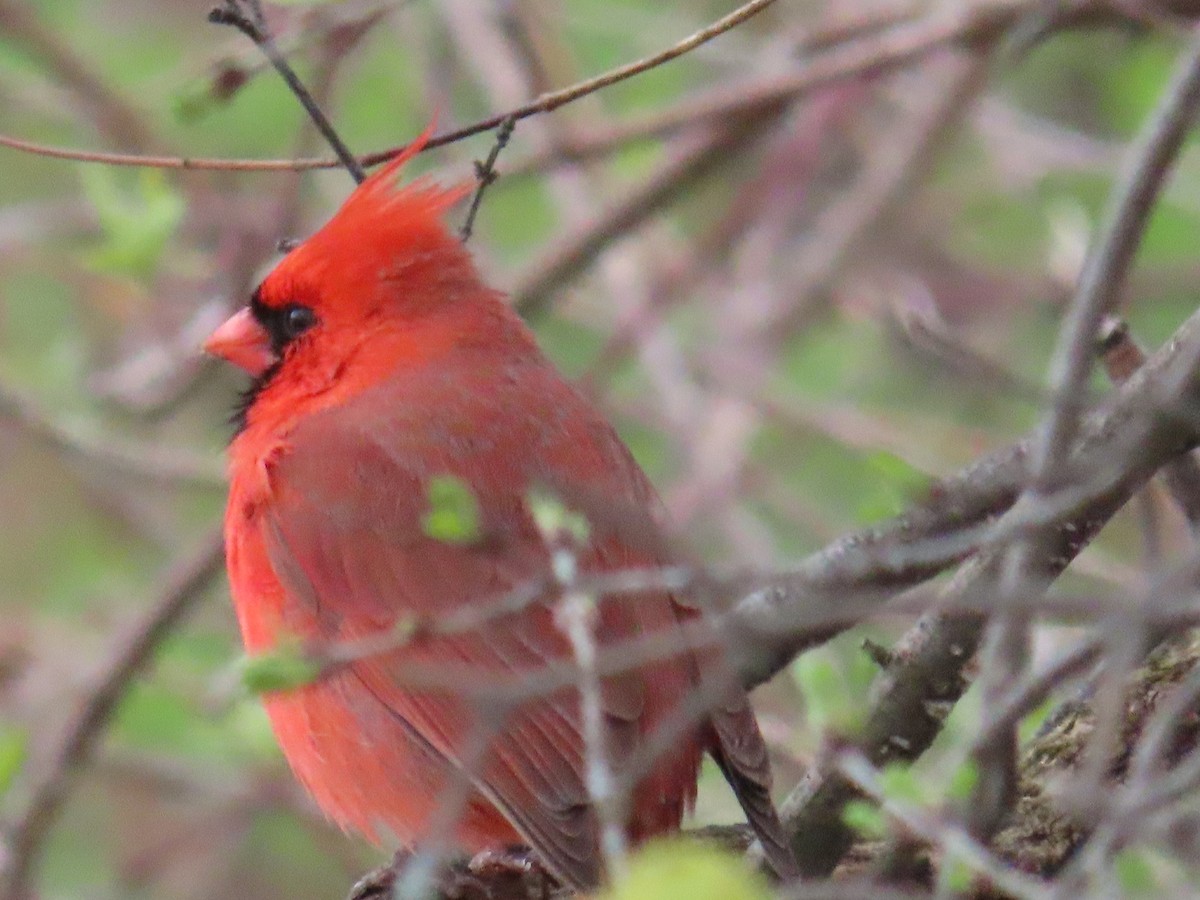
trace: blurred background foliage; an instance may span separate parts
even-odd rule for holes
[[[661,490],[686,548],[712,565],[781,566],[845,531],[901,510],[936,478],[1033,424],[1055,329],[1125,144],[1160,94],[1180,41],[1170,27],[1104,20],[978,47],[934,51],[894,73],[843,80],[762,114],[687,128],[667,138],[627,142],[605,156],[503,177],[506,163],[561,155],[571,141],[747,78],[783,75],[806,59],[805,36],[884,14],[918,19],[937,3],[787,1],[689,56],[517,128],[471,242],[489,281],[504,289],[525,284],[566,240],[602,220],[624,195],[723,128],[734,138],[703,175],[672,190],[628,233],[553,288],[546,310],[531,319],[548,353],[600,400]],[[163,571],[208,535],[223,509],[222,454],[239,376],[198,357],[198,344],[273,263],[275,241],[311,232],[352,187],[341,170],[307,175],[110,168],[0,151],[0,813],[14,822],[112,649],[163,591]],[[380,855],[326,826],[290,779],[256,701],[237,689],[238,638],[223,579],[218,578],[132,686],[50,839],[37,881],[41,897],[336,897]],[[199,156],[264,158],[322,154],[298,106],[244,38],[204,22],[208,4],[175,0],[0,0],[0,132],[66,146]],[[434,118],[446,130],[668,45],[730,9],[717,1],[373,2],[271,5],[271,22],[298,69],[315,84],[349,146],[362,152],[403,144]],[[782,788],[794,782],[825,728],[852,731],[874,672],[858,631],[800,662],[757,697]],[[1200,157],[1190,150],[1153,219],[1128,296],[1132,329],[1149,345],[1164,339],[1194,306],[1200,209]],[[1065,587],[1136,582],[1146,548],[1135,516],[1126,511],[1085,556]],[[487,134],[419,157],[412,171],[463,180],[492,143]],[[891,198],[872,209],[862,185],[878,161],[921,145]],[[869,215],[833,264],[820,255],[847,216],[836,204],[863,194]],[[698,817],[732,818],[719,778],[705,777]],[[865,630],[884,641],[904,623],[882,621]]]

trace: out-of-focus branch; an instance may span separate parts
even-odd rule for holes
[[[852,257],[862,258],[863,250],[920,183],[933,164],[942,145],[986,85],[990,59],[986,53],[948,58],[930,57],[929,66],[944,62],[946,71],[934,67],[938,82],[935,94],[888,134],[888,140],[868,153],[862,171],[852,186],[823,210],[809,230],[810,235],[795,265],[794,296],[772,327],[780,335],[789,335],[824,302]]]
[[[946,856],[965,861],[971,868],[984,875],[1008,895],[1025,900],[1050,900],[1052,894],[1047,886],[1007,865],[960,828],[951,823],[939,821],[924,811],[886,796],[879,771],[863,755],[850,752],[842,756],[838,767],[843,776],[859,790],[879,803],[885,812],[899,820],[911,833],[929,841],[940,848]]]
[[[509,171],[514,174],[540,170],[549,164],[606,153],[637,140],[661,137],[686,127],[710,124],[738,115],[789,103],[805,94],[845,79],[884,72],[907,64],[939,48],[959,44],[976,47],[999,40],[1021,17],[1044,8],[1043,0],[981,0],[971,4],[939,6],[918,19],[902,21],[884,29],[853,29],[840,36],[845,40],[827,43],[791,72],[726,85],[684,101],[666,111],[657,112],[590,136],[584,133],[573,136],[570,154],[514,162]],[[331,158],[254,160],[102,153],[42,144],[0,134],[0,146],[48,157],[121,166],[238,171],[282,171],[338,167],[341,161]],[[663,53],[539,97],[529,103],[465,127],[436,135],[424,146],[427,151],[494,129],[510,116],[519,119],[552,110],[651,68],[645,64],[674,51],[673,47]],[[1058,29],[1087,25],[1102,21],[1121,21],[1128,11],[1105,0],[1083,0],[1051,23]],[[358,157],[360,164],[367,168],[390,159],[407,149],[405,144]]]
[[[262,52],[305,110],[314,126],[334,152],[340,163],[358,184],[365,179],[364,170],[325,115],[317,101],[300,80],[297,74],[277,47],[267,26],[259,0],[224,0],[222,5],[210,11],[209,21],[234,27],[247,36]]]
[[[1102,323],[1098,340],[1098,346],[1102,362],[1111,380],[1117,385],[1124,384],[1146,361],[1145,353],[1132,336],[1125,321],[1115,316],[1110,316]],[[1194,534],[1200,531],[1200,465],[1192,454],[1188,454],[1170,462],[1163,468],[1162,477],[1170,494],[1182,511]]]
[[[0,34],[6,40],[21,45],[42,60],[50,71],[78,98],[86,113],[95,123],[97,130],[116,146],[129,150],[148,150],[158,143],[136,110],[120,96],[57,34],[39,20],[36,5],[13,0],[0,0]]]
[[[109,470],[173,486],[185,485],[209,488],[222,488],[226,482],[222,469],[208,460],[181,449],[168,450],[162,447],[132,442],[126,438],[90,432],[55,419],[34,400],[13,386],[0,380],[0,422],[7,420],[15,423],[36,439],[68,456],[105,467]]]
[[[1150,216],[1200,107],[1200,32],[1182,55],[1151,117],[1126,154],[1097,239],[1091,247],[1059,333],[1049,372],[1052,401],[1035,436],[1028,481],[1014,509],[1037,504],[1058,490],[1086,404],[1086,384],[1095,361],[1094,345],[1103,317],[1114,308]],[[993,702],[1016,682],[1030,663],[1033,625],[1026,601],[1043,593],[1053,575],[1037,564],[1038,543],[1058,544],[1051,528],[1033,527],[1018,536],[1004,554],[993,619],[982,664],[981,680],[985,703]],[[975,747],[982,777],[970,804],[973,832],[984,836],[992,833],[1016,798],[1018,752],[1016,728]],[[1116,729],[1120,693],[1115,693],[1114,716],[1103,720]],[[1127,652],[1130,665],[1141,650],[1135,648]]]
[[[719,166],[758,135],[759,131],[774,116],[755,116],[746,121],[735,122],[663,164],[660,168],[581,228],[566,235],[554,244],[520,276],[510,290],[512,301],[525,316],[533,316],[543,311],[551,296],[567,282],[585,269],[612,241],[632,235],[636,227],[673,200],[683,195],[687,188]]]
[[[1152,391],[1153,406],[1130,409],[1126,391],[1107,413],[1099,412],[1074,424],[1082,408],[1077,397],[1067,402],[1063,393],[1083,386],[1076,358],[1081,342],[1090,350],[1101,316],[1114,299],[1164,177],[1180,145],[1185,126],[1200,96],[1200,46],[1198,42],[1185,58],[1154,119],[1134,149],[1108,224],[1082,280],[1071,316],[1065,325],[1054,383],[1056,403],[1048,426],[1034,436],[1036,492],[1027,496],[1024,491],[998,524],[1025,516],[1033,506],[1063,491],[1074,478],[1110,471],[1107,487],[1081,496],[1064,521],[1046,520],[1021,529],[1012,548],[1003,545],[974,557],[939,594],[945,605],[973,607],[995,597],[1022,597],[1023,610],[1031,597],[1040,595],[1138,487],[1158,469],[1196,444],[1195,423],[1189,409],[1196,401],[1200,373],[1199,314],[1193,316],[1171,344],[1124,386]],[[908,637],[886,675],[886,686],[877,701],[860,744],[873,763],[917,757],[940,729],[942,714],[930,710],[948,710],[965,689],[963,669],[980,644],[983,614],[930,613]],[[789,801],[796,853],[809,873],[829,872],[849,846],[852,835],[840,819],[840,810],[856,790],[847,780],[814,769]],[[1100,457],[1085,463],[1089,435],[1121,436]],[[1118,418],[1124,401],[1126,425],[1116,430],[1104,417]],[[993,792],[991,807],[1002,807],[1008,800],[1007,792]],[[987,823],[999,822],[1000,809],[985,810]],[[1011,654],[1003,660],[1014,677],[1019,671]],[[1011,625],[1027,628],[1027,612]]]
[[[534,115],[548,112],[625,80],[644,73],[684,55],[745,22],[773,4],[776,0],[751,0],[727,15],[660,52],[561,89],[545,93],[526,104],[453,131],[435,136],[425,145],[426,149],[442,146],[497,128],[509,120],[516,122]],[[341,157],[334,161],[308,160],[299,165],[297,160],[258,161],[246,160],[207,160],[172,157],[93,153],[53,148],[0,135],[0,145],[40,155],[116,165],[150,166],[156,168],[198,168],[246,171],[255,170],[294,170],[298,168],[328,168],[346,164]],[[368,167],[388,160],[403,152],[407,144],[353,160],[357,166]]]
[[[162,575],[163,590],[148,612],[117,645],[59,743],[50,766],[32,790],[30,803],[5,838],[4,869],[0,873],[0,897],[4,900],[26,900],[30,895],[30,882],[47,839],[81,773],[89,761],[133,679],[150,663],[158,647],[197,603],[224,565],[223,541],[219,530],[205,537],[197,548],[172,564]]]

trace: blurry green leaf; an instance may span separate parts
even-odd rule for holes
[[[0,731],[0,799],[7,793],[21,768],[27,756],[28,742],[28,735],[24,730],[15,728],[7,728]]]
[[[1048,697],[1035,709],[1021,720],[1019,727],[1019,741],[1024,744],[1033,739],[1046,724],[1054,711],[1059,708],[1060,700],[1054,697]]]
[[[957,895],[969,893],[974,879],[974,870],[962,859],[948,852],[943,860],[939,873],[939,887],[946,891]]]
[[[966,760],[954,770],[946,787],[945,792],[948,799],[954,800],[965,801],[970,798],[979,782],[979,772],[977,764],[972,760]]]
[[[430,479],[427,489],[429,509],[421,521],[424,531],[428,537],[447,543],[460,544],[471,543],[478,540],[480,532],[480,519],[477,501],[470,488],[462,479],[448,474]]]
[[[285,643],[265,653],[244,657],[239,664],[241,684],[251,692],[257,694],[294,689],[312,683],[321,675],[321,665],[303,650],[298,644]]]
[[[838,708],[842,701],[840,680],[836,668],[831,660],[815,654],[808,654],[797,659],[792,668],[795,680],[803,693],[809,722],[819,729],[828,730],[839,717]]]
[[[888,832],[886,818],[880,809],[870,801],[856,799],[847,802],[842,811],[842,821],[862,837],[869,840],[878,840],[884,838]]]
[[[736,857],[716,847],[676,839],[653,842],[642,847],[630,861],[629,869],[625,877],[600,896],[605,900],[659,900],[676,897],[692,900],[766,900],[771,897],[765,880]]]
[[[864,455],[864,461],[867,475],[873,488],[858,504],[856,516],[859,522],[872,522],[896,514],[910,504],[914,498],[929,486],[930,477],[893,454],[883,451],[877,451]]]
[[[224,731],[235,743],[236,749],[257,760],[275,759],[279,757],[280,752],[264,706],[255,700],[243,697],[243,702],[233,703],[221,721]]]
[[[198,121],[211,107],[213,103],[213,97],[210,84],[208,79],[193,79],[175,92],[171,97],[170,104],[173,114],[179,122],[188,123]]]
[[[117,732],[124,743],[133,746],[203,753],[211,749],[208,734],[201,736],[205,724],[197,718],[195,709],[176,692],[168,688],[157,678],[132,684],[121,704],[117,719]]]
[[[190,80],[173,94],[170,101],[172,112],[180,123],[195,123],[218,107],[229,102],[247,82],[249,78],[247,70],[234,63],[225,63],[214,73]]]
[[[844,642],[802,656],[796,660],[791,669],[797,684],[804,693],[808,720],[818,728],[834,732],[842,736],[853,736],[862,729],[868,708],[867,696],[878,671],[873,661],[861,648]],[[849,641],[858,641],[857,637],[850,636]]]
[[[184,202],[161,171],[148,168],[138,170],[131,189],[125,189],[119,184],[117,172],[106,166],[82,166],[80,173],[83,190],[96,212],[103,237],[102,242],[87,254],[87,262],[100,271],[139,278],[147,278],[157,267],[167,243],[175,231],[184,213]]]
[[[880,772],[880,785],[885,796],[892,800],[905,803],[922,804],[925,800],[929,791],[923,786],[910,766],[906,763],[897,762],[885,766]]]
[[[527,499],[536,525],[543,536],[549,539],[561,534],[566,534],[579,544],[586,543],[590,532],[590,527],[585,516],[565,506],[559,498],[543,490],[534,490],[529,492]]]
[[[1113,858],[1113,870],[1124,894],[1128,896],[1137,896],[1156,895],[1159,891],[1154,869],[1148,853],[1144,849],[1134,847],[1122,850]]]
[[[1104,106],[1111,125],[1121,134],[1134,134],[1156,105],[1175,63],[1175,48],[1170,41],[1142,40],[1128,44],[1120,55],[1114,58],[1115,64],[1108,71],[1112,74],[1099,83],[1105,92]]]

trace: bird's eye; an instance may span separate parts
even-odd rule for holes
[[[284,310],[282,320],[285,340],[292,340],[316,324],[316,316],[310,308],[298,305],[291,305]]]

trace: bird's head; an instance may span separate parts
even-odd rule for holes
[[[258,378],[314,340],[329,346],[349,346],[379,327],[420,318],[466,295],[479,282],[468,252],[444,222],[444,211],[471,191],[469,183],[445,189],[423,178],[403,186],[397,183],[397,172],[424,146],[430,134],[429,129],[400,154],[356,188],[326,225],[286,255],[255,291],[250,303],[217,328],[204,344],[205,351],[233,363]]]

